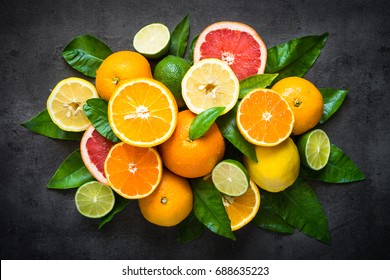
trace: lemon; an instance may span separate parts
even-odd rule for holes
[[[161,57],[166,54],[169,49],[170,43],[170,32],[168,28],[164,25],[160,23],[153,23],[144,27],[138,31],[134,37],[133,41],[133,45],[136,51],[140,53],[146,57],[153,59]]]
[[[270,147],[256,146],[255,149],[258,161],[257,163],[253,161],[248,157],[244,157],[244,164],[248,170],[250,178],[261,188],[270,192],[279,192],[284,190],[288,187],[292,185],[298,176],[300,167],[300,159],[297,147],[291,138],[287,138],[286,140],[276,146]]]

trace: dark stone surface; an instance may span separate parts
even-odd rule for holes
[[[2,1],[0,12],[0,93],[3,98],[0,104],[1,128],[0,149],[1,153],[0,170],[1,201],[0,208],[1,259],[389,259],[390,239],[390,148],[389,98],[390,34],[390,6],[387,1],[237,1],[53,1],[7,1]],[[200,238],[186,245],[176,243],[177,228],[162,228],[154,226],[142,218],[135,200],[123,212],[101,230],[97,230],[97,221],[87,219],[78,214],[73,202],[74,190],[64,191],[47,190],[45,186],[63,159],[77,147],[77,142],[56,141],[31,133],[19,125],[45,108],[46,100],[52,88],[63,78],[82,75],[68,67],[60,55],[63,48],[74,36],[91,33],[105,42],[115,51],[132,48],[132,38],[141,27],[152,22],[162,22],[172,29],[188,12],[191,20],[191,39],[210,23],[223,20],[241,21],[255,28],[269,47],[300,36],[329,32],[328,41],[316,64],[306,76],[319,87],[351,89],[342,107],[323,127],[333,143],[341,147],[368,177],[365,181],[344,185],[312,184],[328,217],[332,243],[326,245],[297,232],[292,235],[282,235],[249,226],[237,232],[237,241],[230,241],[207,232]]]

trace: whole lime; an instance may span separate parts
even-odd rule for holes
[[[175,97],[178,107],[181,107],[185,105],[181,92],[181,82],[184,76],[191,66],[191,64],[186,60],[182,58],[171,55],[169,55],[157,63],[154,70],[153,77],[157,80],[161,82],[168,87]]]

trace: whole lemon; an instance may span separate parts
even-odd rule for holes
[[[258,161],[259,162],[255,162],[248,157],[244,157],[244,163],[249,173],[250,178],[261,188],[270,192],[279,192],[284,190],[288,187],[292,185],[298,176],[300,167],[300,159],[298,150],[295,144],[291,138],[287,138],[286,140],[276,146],[270,147],[256,146],[255,149]]]

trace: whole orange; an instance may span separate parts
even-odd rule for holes
[[[293,135],[299,135],[309,130],[318,124],[322,116],[324,109],[324,104],[322,95],[316,86],[307,80],[299,77],[287,77],[277,82],[271,89],[278,92],[288,103],[293,112],[295,121],[292,132]]]
[[[210,173],[214,167],[223,157],[225,150],[225,145],[223,137],[217,125],[214,123],[206,133],[201,137],[194,140],[189,140],[189,129],[192,122],[196,115],[189,110],[186,110],[179,112],[176,129],[170,138],[159,146],[159,152],[165,166],[178,175],[188,178],[202,177]]]
[[[100,97],[108,101],[115,90],[128,80],[136,78],[152,78],[152,72],[148,60],[139,53],[131,51],[120,51],[112,54],[104,60],[96,72],[96,87]]]
[[[146,197],[138,200],[140,209],[143,216],[150,222],[157,225],[168,227],[177,225],[186,218],[191,211],[193,206],[193,195],[191,187],[189,183],[186,179],[175,174],[166,169],[164,169],[161,181],[153,193]]]

